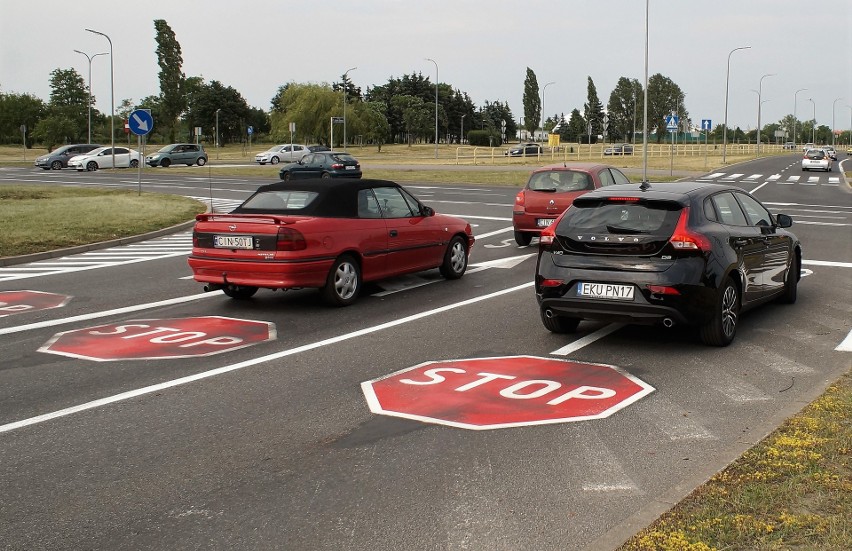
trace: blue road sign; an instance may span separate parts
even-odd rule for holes
[[[709,119],[702,119],[701,125],[701,129],[704,130],[711,130],[712,128],[712,121]]]
[[[254,134],[253,133],[253,126],[248,126],[247,129],[247,133],[250,135]]]
[[[131,112],[131,113],[128,119],[128,125],[131,132],[136,135],[141,136],[146,135],[151,132],[153,125],[153,118],[151,114],[148,110],[138,109]]]
[[[672,114],[665,117],[666,125],[667,130],[672,131],[677,130],[679,120],[678,116]]]

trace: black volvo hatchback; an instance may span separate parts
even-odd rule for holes
[[[734,340],[740,312],[774,299],[795,303],[802,256],[800,241],[788,230],[793,220],[785,214],[772,215],[761,203],[743,189],[715,184],[684,182],[657,184],[628,184],[609,186],[580,196],[540,238],[535,287],[544,326],[554,333],[574,332],[582,319],[639,324],[696,325],[704,343],[724,347]]]

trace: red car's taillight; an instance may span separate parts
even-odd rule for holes
[[[285,227],[279,228],[277,237],[276,250],[281,251],[295,251],[307,249],[307,245],[303,235],[299,232],[297,230]]]
[[[707,251],[711,250],[711,244],[708,238],[701,234],[691,230],[688,226],[689,210],[689,206],[682,210],[678,221],[672,236],[669,241],[678,250]]]
[[[197,231],[193,231],[192,239],[193,247],[196,248],[199,246],[199,239]]]
[[[516,196],[513,211],[514,214],[524,215],[525,211],[525,194],[523,190],[518,192]]]

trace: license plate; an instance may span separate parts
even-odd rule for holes
[[[214,248],[243,249],[249,250],[253,249],[253,238],[250,236],[230,236],[214,235]]]
[[[577,288],[577,296],[583,297],[630,301],[634,299],[634,286],[630,285],[618,285],[601,283],[579,282]]]
[[[355,170],[356,167],[354,166],[347,166],[346,165],[345,170]]]
[[[553,224],[553,223],[555,219],[549,218],[545,219],[537,219],[536,222],[537,227],[548,227]]]

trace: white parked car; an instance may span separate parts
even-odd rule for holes
[[[823,170],[829,173],[832,169],[832,159],[823,148],[814,148],[806,151],[803,157],[801,166],[803,171],[816,170]]]
[[[837,161],[837,153],[834,147],[832,146],[824,146],[822,149],[830,156],[832,160]]]
[[[68,168],[75,168],[79,171],[87,170],[92,171],[104,168],[113,168],[113,151],[111,147],[100,147],[85,154],[76,156],[68,160]],[[141,157],[138,151],[124,147],[115,147],[115,168],[138,168]]]
[[[306,145],[298,144],[285,144],[281,145],[277,145],[264,152],[257,154],[255,158],[256,162],[262,165],[269,163],[274,165],[280,162],[297,162],[310,151]]]

